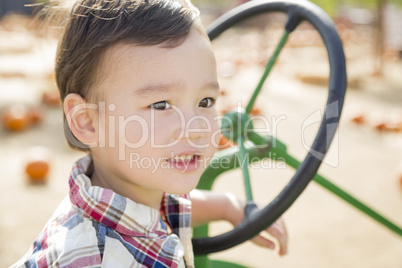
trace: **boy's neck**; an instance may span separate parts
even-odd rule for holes
[[[135,202],[155,209],[159,211],[163,195],[163,192],[159,191],[152,190],[144,188],[129,182],[126,182],[115,184],[113,182],[118,180],[111,179],[112,174],[106,175],[95,167],[91,177],[92,185],[112,190],[116,193],[130,199]]]

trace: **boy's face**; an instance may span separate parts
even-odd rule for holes
[[[102,60],[102,76],[99,86],[95,89],[104,100],[104,105],[101,101],[98,106],[99,117],[97,146],[91,149],[95,165],[94,176],[101,176],[107,179],[111,188],[122,195],[130,186],[131,192],[138,188],[138,194],[149,192],[167,192],[173,194],[184,194],[195,188],[202,173],[215,152],[220,136],[214,102],[218,96],[218,86],[215,61],[209,42],[205,36],[193,29],[187,38],[180,46],[173,48],[164,48],[157,46],[138,46],[122,44],[116,45],[107,51]]]

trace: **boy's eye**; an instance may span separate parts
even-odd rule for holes
[[[171,108],[171,105],[166,101],[160,101],[155,103],[154,103],[149,106],[152,108],[158,110],[166,110]]]
[[[215,104],[215,100],[213,98],[207,97],[209,98],[205,98],[200,101],[199,106],[200,107],[207,108],[211,107]]]

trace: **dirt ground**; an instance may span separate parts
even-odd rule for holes
[[[0,128],[0,237],[0,267],[8,267],[25,253],[53,211],[68,192],[68,175],[73,162],[84,154],[68,149],[63,134],[60,106],[52,107],[41,104],[42,92],[54,88],[52,73],[55,41],[23,26],[18,27],[3,23],[0,28],[0,112],[13,103],[21,103],[31,106],[43,105],[44,117],[41,123],[22,132],[14,133]],[[402,132],[388,130],[393,123],[402,122],[402,64],[395,53],[390,53],[384,62],[384,77],[373,76],[374,62],[372,55],[373,48],[362,31],[343,31],[350,84],[337,137],[326,159],[319,172],[335,183],[395,222],[402,227]],[[402,267],[402,241],[400,237],[372,220],[326,190],[312,182],[295,203],[284,215],[289,233],[289,255],[279,258],[275,252],[259,248],[249,242],[226,251],[211,255],[212,258],[237,262],[252,267],[299,267],[304,268],[337,267],[397,268]],[[308,27],[294,37],[284,51],[266,84],[256,105],[270,126],[260,126],[286,143],[291,154],[302,160],[308,145],[312,142],[317,124],[304,124],[316,113],[322,111],[326,98],[325,80],[328,73],[325,50]],[[277,39],[278,31],[264,29],[260,32],[245,27],[231,32],[213,44],[218,60],[221,87],[226,92],[217,103],[220,111],[247,101],[262,72],[261,62],[265,60]],[[261,204],[268,203],[288,181],[295,172],[291,169],[275,163],[266,162],[250,170],[255,198]],[[51,151],[51,167],[48,183],[40,185],[29,184],[24,173],[24,169],[29,149],[38,145],[45,146]],[[217,191],[230,191],[244,198],[240,172],[236,170],[224,174],[213,187]],[[213,223],[211,234],[217,234],[231,227],[225,223]],[[359,115],[364,116],[364,122],[358,125],[351,120]]]

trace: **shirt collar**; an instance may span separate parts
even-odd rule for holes
[[[167,233],[166,224],[161,220],[159,211],[150,207],[137,203],[108,189],[102,188],[97,186],[93,186],[89,177],[85,174],[92,160],[89,155],[77,161],[74,165],[69,179],[70,191],[70,199],[72,204],[86,217],[99,222],[115,230],[120,233],[131,236],[142,236],[152,238],[161,238],[166,237]]]

